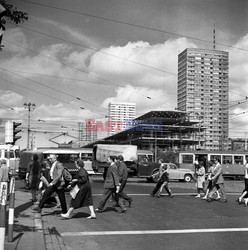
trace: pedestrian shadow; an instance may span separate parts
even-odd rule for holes
[[[16,207],[15,206],[14,212],[14,216],[17,217],[21,214],[19,213],[21,213],[26,210],[32,206],[33,206],[33,204],[30,200],[30,202],[27,202],[23,204]]]
[[[112,207],[107,207],[100,213],[111,212],[118,212],[118,210],[116,208]]]
[[[74,218],[86,218],[91,215],[88,213],[82,212],[78,212],[76,213],[71,217]]]

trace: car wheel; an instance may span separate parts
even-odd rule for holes
[[[184,177],[184,181],[187,182],[191,182],[192,178],[193,177],[189,174],[186,174]]]
[[[157,183],[159,178],[159,169],[157,169],[153,171],[151,178],[152,178],[152,182]]]

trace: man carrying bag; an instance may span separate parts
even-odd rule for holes
[[[51,162],[52,166],[49,173],[50,175],[51,181],[48,186],[43,195],[37,207],[33,207],[32,209],[40,213],[41,213],[43,207],[46,202],[51,196],[55,191],[58,195],[60,202],[62,210],[62,214],[68,213],[67,212],[67,206],[65,196],[64,184],[65,184],[62,177],[64,167],[63,167],[62,163],[58,162],[57,160],[57,156],[53,154],[51,154],[47,159]]]

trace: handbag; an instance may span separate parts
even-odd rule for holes
[[[70,194],[72,198],[72,199],[76,199],[75,198],[80,189],[79,188],[77,184],[71,189]]]

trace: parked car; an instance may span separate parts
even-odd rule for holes
[[[179,167],[172,163],[162,163],[167,166],[167,171],[169,175],[170,180],[176,180],[188,182],[191,182],[194,177],[194,173],[192,170],[188,169],[178,168]],[[153,172],[152,179],[153,177],[153,182],[157,182],[159,177],[159,169],[155,169]]]

